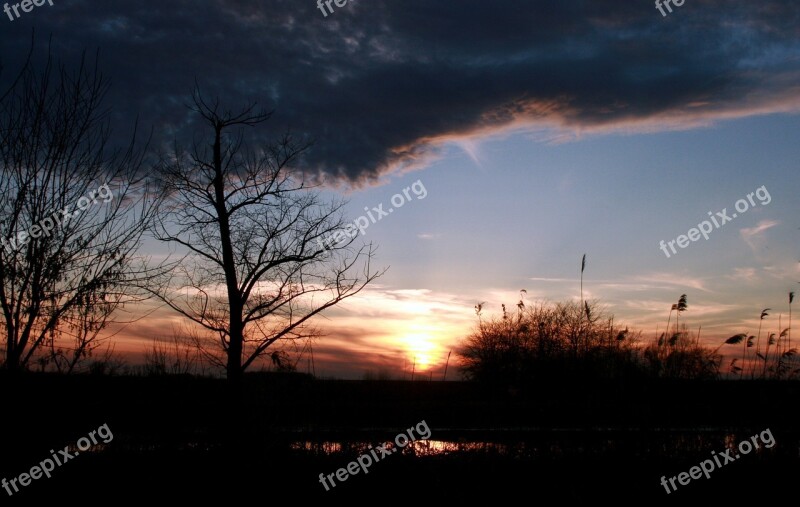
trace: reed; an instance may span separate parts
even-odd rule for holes
[[[770,314],[767,313],[772,309],[766,308],[761,312],[758,330],[756,342],[756,357],[759,358],[764,357],[760,355],[760,332],[762,327],[763,319]],[[755,373],[756,365],[754,362],[751,372],[751,379],[753,379]]]

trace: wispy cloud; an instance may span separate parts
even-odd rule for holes
[[[575,279],[562,278],[542,277],[531,277],[527,280],[555,283],[575,282]]]
[[[670,290],[677,288],[691,288],[706,292],[712,292],[705,285],[704,281],[700,277],[685,276],[674,273],[654,273],[635,277],[635,280],[649,284],[649,288],[655,289]]]
[[[763,247],[764,243],[763,232],[764,232],[780,224],[775,220],[761,220],[755,227],[749,228],[743,228],[739,231],[742,238],[748,245],[754,253],[758,253]]]
[[[734,281],[754,282],[759,279],[756,268],[749,267],[751,268],[733,268],[733,273],[729,275],[725,277]]]
[[[595,287],[595,290],[603,288],[624,291],[672,290],[676,287],[686,287],[708,292],[710,292],[701,278],[677,275],[673,273],[655,273],[650,274],[633,276],[616,280],[609,280],[595,279],[590,281],[590,287]],[[575,284],[577,279],[548,277],[532,277],[527,280],[557,284]],[[592,288],[586,288],[584,292],[588,291]]]

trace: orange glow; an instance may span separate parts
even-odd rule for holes
[[[410,333],[401,338],[405,348],[409,363],[416,363],[416,370],[422,371],[431,367],[435,361],[436,353],[440,352],[436,343],[432,340],[431,336],[425,333]]]

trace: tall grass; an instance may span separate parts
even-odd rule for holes
[[[772,309],[766,308],[761,312],[756,342],[756,358],[765,358],[760,353],[760,334],[762,326],[763,319],[770,314],[767,313]],[[753,363],[751,371],[751,379],[754,378],[757,361]]]
[[[615,326],[614,318],[599,310],[596,301],[591,303],[584,298],[583,281],[586,265],[586,253],[581,258],[580,277],[580,303],[573,302],[526,306],[520,298],[516,316],[507,312],[504,304],[501,319],[482,320],[483,303],[474,306],[478,320],[477,328],[457,351],[468,378],[486,378],[497,374],[505,378],[528,378],[532,375],[542,378],[571,371],[592,371],[614,376],[623,372],[674,378],[718,378],[725,373],[730,378],[746,379],[749,367],[751,380],[758,378],[784,379],[800,375],[800,368],[794,368],[795,349],[791,347],[791,314],[794,292],[789,293],[789,327],[783,329],[778,315],[778,332],[770,332],[764,321],[770,316],[771,308],[765,308],[761,311],[756,335],[740,333],[727,338],[715,350],[700,344],[701,324],[693,337],[685,322],[681,325],[679,316],[688,309],[688,297],[683,293],[676,303],[671,304],[665,331],[657,334],[651,344],[639,344],[633,337],[641,337],[641,332]],[[720,349],[725,346],[742,346],[742,353],[721,354]],[[730,354],[730,362],[724,373],[720,370],[723,358]],[[765,351],[761,350],[761,331],[767,331]],[[598,363],[601,359],[613,363],[601,367]],[[673,328],[671,320],[673,311],[677,315]]]

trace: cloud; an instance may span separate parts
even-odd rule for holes
[[[651,284],[653,289],[671,290],[675,287],[687,287],[706,292],[712,292],[705,285],[704,281],[701,278],[682,276],[676,273],[654,273],[635,277],[635,280]]]
[[[530,277],[529,280],[534,281],[539,281],[553,283],[574,283],[576,279],[563,278],[541,277]]]
[[[756,268],[733,268],[733,274],[726,276],[730,279],[736,281],[754,282],[759,280],[758,272]]]
[[[779,222],[774,220],[761,220],[755,227],[749,228],[743,228],[739,231],[742,238],[748,245],[755,254],[763,247],[763,232],[779,224]]]
[[[513,132],[557,132],[548,138],[568,139],[595,132],[622,131],[634,132],[689,128],[739,116],[799,110],[798,10],[791,0],[731,3],[720,0],[697,0],[664,19],[651,4],[602,0],[592,2],[440,0],[350,2],[324,18],[314,3],[291,0],[178,0],[153,6],[134,0],[108,2],[69,2],[39,10],[4,26],[0,39],[5,67],[1,85],[8,82],[25,55],[33,22],[39,34],[53,34],[53,53],[75,64],[80,50],[100,48],[102,70],[114,81],[108,97],[117,126],[130,125],[138,113],[142,125],[155,127],[157,143],[177,137],[189,142],[199,125],[184,105],[196,78],[208,95],[218,95],[229,108],[256,99],[276,112],[267,130],[258,134],[263,140],[287,127],[317,140],[304,162],[308,169],[352,182],[370,182],[388,172],[413,170],[442,154],[445,145],[458,142],[479,163],[478,153],[471,149],[481,138]],[[47,45],[46,37],[39,37],[38,46]]]
[[[611,289],[611,290],[627,292],[629,291],[636,292],[656,290],[674,290],[674,286],[679,286],[688,287],[703,291],[710,292],[702,280],[694,277],[678,276],[673,273],[653,273],[642,275],[625,277],[619,280],[606,280],[598,279],[590,281],[591,285],[597,288]],[[574,285],[576,280],[568,278],[558,278],[534,277],[528,279],[530,280],[548,283]]]
[[[313,346],[317,367],[326,375],[354,378],[369,369],[387,371],[395,378],[402,378],[416,365],[416,371],[439,376],[449,353],[457,346],[458,342],[470,332],[475,324],[474,303],[466,300],[462,296],[423,289],[396,289],[370,286],[357,295],[345,301],[326,314],[332,318],[319,324],[326,336]]]
[[[310,324],[322,333],[322,337],[314,340],[309,349],[305,341],[294,344],[278,344],[275,350],[285,349],[298,363],[298,369],[304,372],[312,368],[319,376],[333,376],[341,378],[360,378],[366,370],[386,371],[394,378],[409,376],[416,358],[416,372],[440,378],[449,352],[455,349],[461,339],[471,332],[475,324],[474,302],[460,295],[432,291],[428,289],[396,289],[375,284],[369,286],[355,296],[330,309]],[[108,336],[114,336],[113,350],[132,365],[145,363],[145,353],[152,349],[154,342],[166,342],[170,347],[174,335],[182,335],[193,326],[166,307],[151,302],[144,303],[146,311],[151,311],[147,318],[128,325],[113,324],[108,331]],[[266,356],[251,369],[258,370],[262,362],[268,365],[270,360]],[[449,365],[456,365],[455,353]]]

